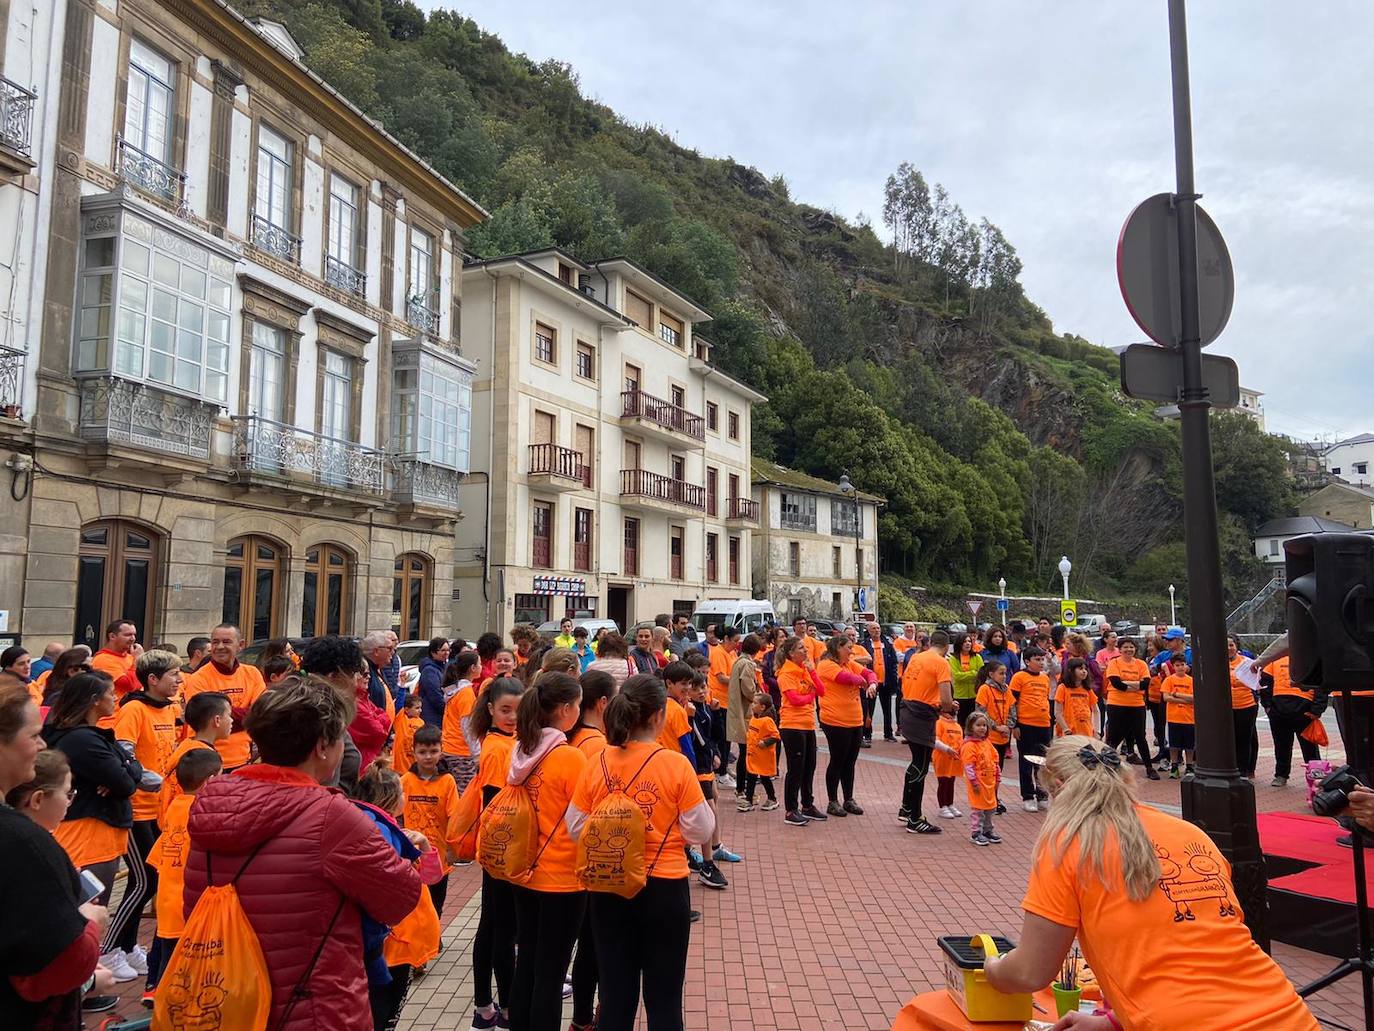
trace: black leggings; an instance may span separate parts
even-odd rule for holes
[[[735,790],[737,795],[742,794],[748,776],[747,767],[747,744],[736,742],[738,752],[734,776],[735,782]]]
[[[1166,703],[1162,701],[1148,703],[1152,718],[1152,728],[1155,745],[1162,754],[1167,747],[1167,718]]]
[[[780,733],[786,758],[786,770],[784,788],[785,810],[790,813],[797,811],[800,806],[814,806],[813,783],[817,757],[816,735],[814,730],[782,729]]]
[[[955,699],[958,709],[958,719],[960,727],[964,727],[967,723],[969,717],[976,707],[976,700],[971,697],[969,698],[959,698]]]
[[[479,924],[473,940],[472,952],[474,1007],[484,1008],[492,1004],[492,979],[494,974],[497,988],[496,999],[503,1010],[509,1006],[514,972],[514,954],[516,918],[512,883],[492,877],[484,869],[482,876]]]
[[[1257,704],[1243,709],[1233,709],[1233,723],[1236,752],[1237,769],[1242,775],[1253,776],[1257,755],[1253,747],[1256,740],[1255,730],[1258,710]]]
[[[561,1031],[562,989],[586,907],[586,892],[565,892],[539,891],[516,885],[513,889],[516,915],[517,950],[511,1001],[510,1023],[513,1031]]]
[[[1107,743],[1128,755],[1133,747],[1138,753],[1142,763],[1148,770],[1152,769],[1152,755],[1146,735],[1145,717],[1147,709],[1143,706],[1130,706],[1108,705]],[[1124,748],[1117,747],[1124,744]]]
[[[644,889],[630,900],[604,891],[591,893],[590,909],[601,980],[601,1012],[597,1031],[633,1031],[642,989],[648,1031],[683,1031],[683,991],[690,933],[690,892],[687,878],[666,879],[650,876]]]
[[[396,1027],[409,989],[412,967],[407,964],[388,968],[391,975],[391,983],[384,985],[369,985],[369,999],[374,1031],[393,1031]]]
[[[1034,800],[1037,796],[1036,766],[1028,761],[1027,756],[1044,756],[1052,738],[1052,728],[1023,725],[1018,728],[1020,733],[1017,751],[1021,795],[1024,801]]]
[[[449,879],[449,874],[445,874],[440,880],[427,886],[433,904],[437,915],[441,918],[447,895]]]
[[[919,822],[922,818],[922,810],[924,783],[929,771],[933,747],[929,745],[919,745],[907,738],[907,743],[911,756],[911,760],[905,772],[902,800],[902,809],[906,812],[909,822]]]
[[[1304,711],[1295,713],[1276,707],[1269,711],[1269,721],[1275,752],[1275,775],[1287,778],[1291,772],[1293,742],[1297,739],[1304,763],[1320,759],[1320,750],[1316,744],[1301,737],[1300,733],[1310,722]]]
[[[837,800],[837,792],[842,791],[845,802],[852,801],[855,771],[862,740],[863,727],[839,727],[822,723],[821,727],[825,736],[830,757],[824,774],[828,800],[834,804]]]
[[[878,690],[878,700],[883,719],[883,732],[885,740],[894,739],[897,725],[894,719],[894,701],[898,692],[894,689],[880,686]]]
[[[571,1023],[580,1026],[592,1024],[595,1018],[595,1002],[599,978],[599,972],[591,919],[591,907],[589,904],[584,913],[578,937],[576,950],[572,964],[573,1005]]]
[[[124,859],[129,873],[125,892],[118,908],[111,918],[102,947],[102,954],[117,948],[127,952],[137,944],[139,924],[144,907],[155,894],[157,883],[157,871],[146,864],[146,859],[160,833],[157,820],[142,820],[133,822]]]
[[[937,805],[942,808],[952,806],[954,801],[955,785],[955,777],[937,777]]]
[[[747,773],[745,784],[745,792],[749,803],[752,804],[755,796],[755,789],[758,784],[762,784],[767,798],[771,801],[776,801],[773,777]]]

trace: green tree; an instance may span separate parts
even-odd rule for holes
[[[1287,469],[1287,460],[1281,440],[1263,432],[1253,420],[1240,413],[1216,412],[1211,420],[1211,429],[1217,498],[1220,508],[1238,516],[1252,532],[1268,520],[1290,514],[1296,502]]]

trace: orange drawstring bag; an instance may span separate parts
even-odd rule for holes
[[[1321,720],[1314,717],[1300,733],[1300,737],[1321,747],[1326,747],[1329,743],[1329,737]]]

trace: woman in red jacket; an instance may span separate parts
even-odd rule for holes
[[[422,886],[417,873],[382,838],[375,825],[339,792],[322,785],[335,776],[343,753],[344,731],[356,716],[340,693],[318,678],[288,678],[254,702],[245,722],[262,762],[209,782],[198,794],[187,825],[193,842],[185,870],[185,907],[188,914],[207,885],[207,860],[213,856],[214,870],[241,870],[235,882],[245,913],[260,942],[272,980],[272,1008],[267,1026],[287,1031],[327,1028],[343,1031],[370,1031],[372,1026],[364,968],[360,910],[384,924],[398,924],[416,907]]]

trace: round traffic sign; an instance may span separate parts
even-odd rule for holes
[[[1165,346],[1178,348],[1182,335],[1179,302],[1179,255],[1177,213],[1171,193],[1158,193],[1134,208],[1121,230],[1116,255],[1118,282],[1130,315],[1151,339]],[[1234,297],[1234,272],[1226,244],[1213,220],[1198,204],[1196,208],[1200,338],[1204,347],[1217,339],[1230,318]]]

